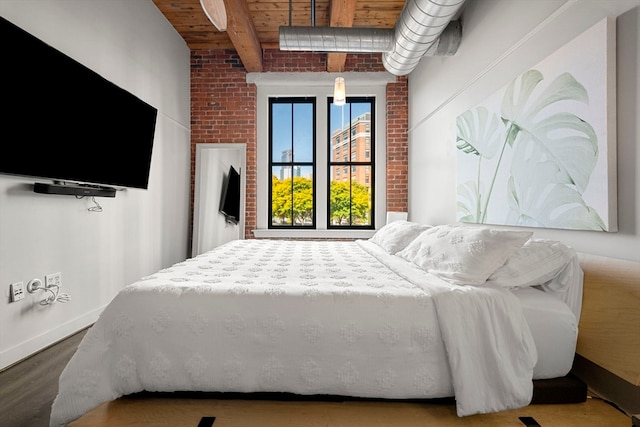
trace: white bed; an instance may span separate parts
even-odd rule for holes
[[[65,425],[98,405],[127,394],[143,391],[283,392],[307,395],[337,395],[394,399],[456,397],[458,416],[498,411],[528,405],[532,396],[532,379],[561,377],[568,373],[573,361],[580,310],[582,275],[574,251],[558,242],[533,241],[528,233],[455,226],[428,227],[402,221],[381,229],[372,239],[352,242],[248,240],[234,241],[145,278],[122,289],[87,334],[60,377],[59,393],[52,407],[51,426]],[[455,253],[461,241],[482,243],[483,260]],[[451,260],[460,255],[454,264],[433,263],[433,259]],[[523,260],[534,266],[525,272]],[[536,245],[533,255],[526,250]]]

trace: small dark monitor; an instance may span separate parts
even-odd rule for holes
[[[228,173],[224,180],[220,204],[220,212],[225,215],[226,220],[235,224],[239,223],[240,215],[241,181],[240,173],[232,166],[230,166]]]

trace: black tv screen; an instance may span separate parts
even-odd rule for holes
[[[240,218],[241,181],[239,172],[231,165],[228,172],[223,182],[223,186],[220,204],[220,212],[225,215],[227,221],[237,224]]]
[[[2,138],[2,153],[0,157],[0,173],[14,175],[50,179],[56,181],[147,189],[150,169],[157,110],[134,95],[112,83],[90,69],[33,36],[0,16],[1,71],[0,102],[3,108],[0,114],[0,134]]]

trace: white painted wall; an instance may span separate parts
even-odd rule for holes
[[[189,50],[182,39],[150,0],[1,0],[0,15],[21,27],[159,109],[148,191],[134,189],[118,192],[116,198],[97,198],[105,211],[98,213],[88,212],[91,201],[67,196],[34,194],[32,188],[33,180],[0,175],[0,346],[0,370],[94,322],[102,309],[123,286],[159,269],[185,259],[189,250],[190,162],[190,89]],[[38,304],[45,294],[28,295],[24,301],[9,303],[9,283],[39,278],[54,272],[62,272],[62,291],[71,295],[71,302],[44,306]],[[33,58],[33,66],[46,71],[46,65]],[[1,141],[5,147],[21,141]]]
[[[461,45],[455,56],[425,58],[409,76],[409,219],[433,225],[456,222],[456,166],[455,123],[456,117],[506,85],[513,79],[607,16],[617,16],[617,109],[618,233],[539,229],[531,229],[536,237],[561,240],[582,252],[618,258],[640,261],[640,156],[639,143],[640,80],[640,0],[469,0],[462,14],[463,36]]]

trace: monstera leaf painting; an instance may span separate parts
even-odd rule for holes
[[[562,54],[552,57],[552,66],[542,64],[541,69],[533,68],[514,79],[503,91],[499,92],[482,104],[465,112],[457,118],[458,180],[458,220],[465,222],[502,224],[535,227],[611,231],[615,228],[615,222],[610,218],[612,198],[608,191],[611,187],[607,182],[593,184],[594,179],[603,180],[615,175],[611,168],[610,149],[611,129],[599,129],[606,126],[606,120],[597,119],[603,105],[594,106],[599,111],[588,113],[593,99],[599,100],[601,89],[588,78],[589,88],[585,87],[570,71],[563,71]],[[602,86],[608,86],[605,77]],[[590,97],[590,90],[597,95]],[[599,191],[591,190],[594,185]]]

